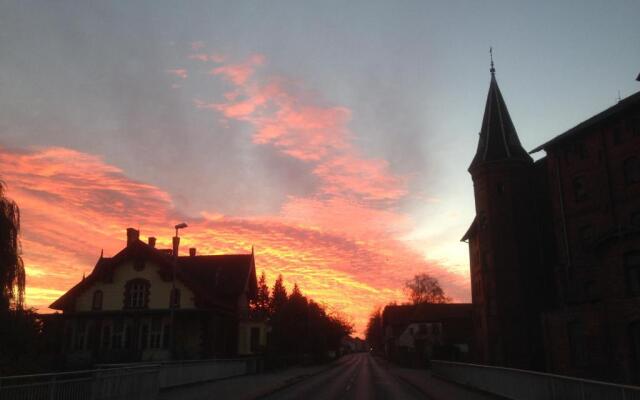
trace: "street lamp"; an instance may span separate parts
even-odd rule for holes
[[[189,227],[186,223],[182,222],[182,223],[175,225],[175,235],[173,238],[173,252],[172,275],[172,288],[170,296],[170,346],[171,358],[175,359],[175,311],[177,299],[176,286],[176,274],[178,254],[180,239],[179,234],[179,230]]]

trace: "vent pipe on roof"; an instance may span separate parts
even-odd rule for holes
[[[139,231],[133,228],[127,228],[126,233],[127,231],[127,246],[128,246],[135,242],[139,240]]]
[[[156,244],[156,238],[154,237],[148,237],[148,244],[151,248],[155,248]]]
[[[192,257],[196,256],[196,248],[189,248],[189,255]]]

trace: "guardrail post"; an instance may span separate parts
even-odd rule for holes
[[[56,377],[54,376],[51,383],[50,388],[49,399],[51,400],[55,400],[56,381]]]

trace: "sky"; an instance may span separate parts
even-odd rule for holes
[[[350,318],[361,335],[369,313],[377,306],[406,299],[403,282],[423,271],[437,277],[453,301],[470,302],[468,249],[460,240],[474,216],[473,186],[467,168],[474,154],[489,82],[489,46],[493,46],[497,78],[524,147],[533,148],[640,89],[635,79],[640,71],[640,1],[521,2],[517,1],[354,1],[184,2],[164,1],[59,1],[4,1],[0,3],[0,176],[22,211],[22,246],[27,275],[27,304],[46,312],[48,305],[92,269],[102,250],[109,257],[124,247],[126,227],[140,228],[142,238],[157,236],[159,245],[169,247],[173,224],[186,220],[181,250],[197,246],[199,254],[242,253],[255,249],[258,273],[265,272],[271,283],[281,273],[290,288],[296,282],[304,293]]]

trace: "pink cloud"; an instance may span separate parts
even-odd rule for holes
[[[177,77],[182,79],[186,79],[188,76],[187,70],[185,69],[172,69],[165,71],[169,74]]]
[[[194,41],[190,43],[191,49],[195,51],[202,49],[204,46],[205,48],[205,43],[202,41]]]

